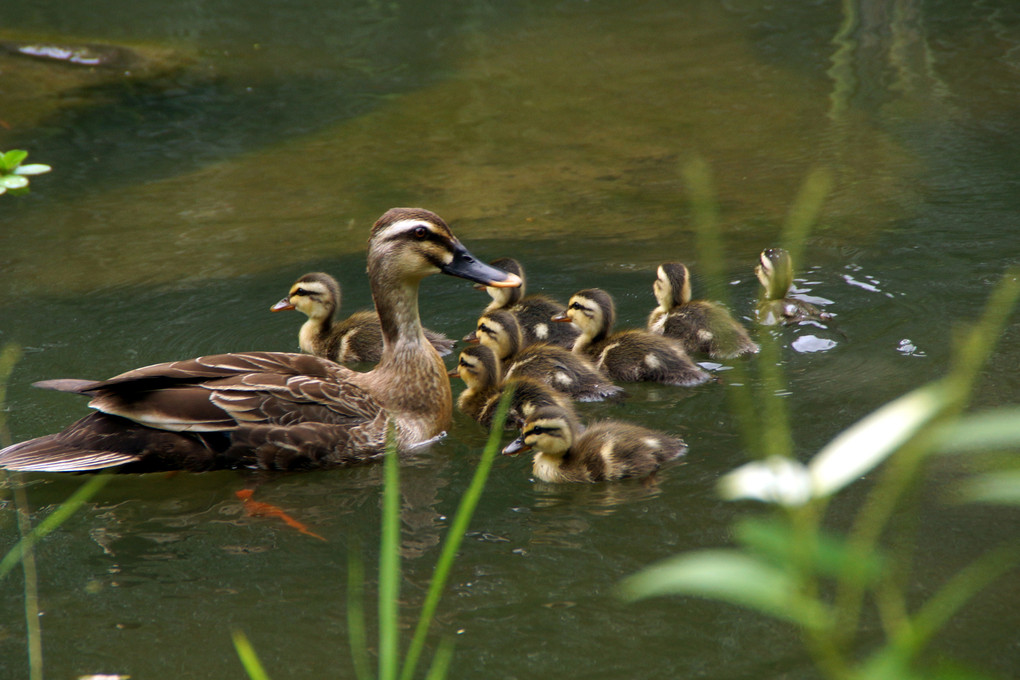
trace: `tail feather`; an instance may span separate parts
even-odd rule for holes
[[[65,392],[80,393],[85,393],[91,388],[98,384],[97,381],[78,379],[52,379],[34,382],[33,386],[44,389],[50,389]]]
[[[60,441],[59,434],[54,434],[16,444],[0,451],[0,468],[15,471],[33,471],[54,472],[93,471],[137,461],[138,457],[133,455],[109,451],[82,449],[69,449],[67,443]]]

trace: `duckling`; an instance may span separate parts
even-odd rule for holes
[[[692,300],[689,269],[683,264],[678,262],[667,262],[658,267],[653,289],[658,305],[650,314],[647,325],[647,331],[679,340],[688,353],[704,353],[714,358],[727,359],[759,351],[758,345],[752,341],[745,328],[720,304],[704,300]]]
[[[522,333],[514,315],[505,310],[496,310],[481,315],[476,327],[476,342],[489,347],[500,361],[505,378],[530,377],[579,401],[598,401],[613,397],[622,396],[623,390],[617,386],[600,370],[584,357],[574,354],[567,349],[546,343],[536,343],[522,348]]]
[[[446,368],[434,348],[425,340],[417,306],[419,282],[427,276],[441,272],[487,285],[519,286],[519,278],[480,262],[464,247],[438,215],[420,208],[393,208],[374,224],[368,244],[368,275],[383,335],[382,359],[372,371],[360,373],[313,355],[269,352],[223,354],[141,367],[104,381],[66,379],[44,381],[37,386],[92,396],[91,407],[98,410],[58,433],[15,444],[0,451],[0,468],[17,470],[78,471],[113,467],[132,472],[166,469],[260,468],[283,469],[348,466],[381,458],[390,428],[394,431],[398,447],[405,451],[431,440],[449,426],[452,414],[452,394]]]
[[[804,321],[830,321],[833,315],[822,311],[810,303],[790,296],[790,292],[793,285],[793,265],[791,256],[785,249],[776,247],[763,250],[759,258],[759,263],[755,268],[755,274],[763,286],[762,297],[757,307],[757,319],[762,325],[792,324]]]
[[[381,358],[383,342],[381,325],[376,311],[365,310],[356,312],[343,321],[334,322],[334,314],[340,308],[341,290],[336,278],[320,271],[303,275],[291,287],[288,295],[270,308],[274,312],[296,309],[308,317],[299,333],[299,344],[302,351],[340,363],[378,362]],[[425,336],[442,357],[451,353],[454,343],[443,334],[424,328]]]
[[[554,405],[536,409],[526,420],[520,436],[503,449],[502,454],[514,455],[531,448],[535,449],[532,472],[537,478],[547,482],[583,482],[614,481],[630,477],[645,478],[653,474],[665,463],[683,455],[687,449],[686,444],[678,438],[640,426],[618,421],[603,421],[592,424],[582,433],[575,415]]]
[[[534,294],[525,296],[524,283],[522,286],[513,290],[488,287],[476,286],[487,291],[492,300],[482,313],[486,313],[502,309],[513,314],[521,328],[522,336],[522,346],[543,342],[570,349],[580,332],[573,326],[550,323],[551,317],[565,311],[565,305],[546,296]],[[515,274],[525,281],[523,268],[518,261],[512,258],[499,258],[490,262],[491,265],[508,272]],[[475,336],[473,332],[463,339],[467,342],[471,342]]]
[[[450,371],[450,377],[460,377],[467,384],[457,400],[458,409],[486,427],[490,426],[504,389],[509,388],[514,390],[505,423],[506,429],[519,429],[527,416],[539,407],[554,405],[573,413],[573,406],[566,396],[535,380],[525,377],[516,377],[502,382],[500,372],[500,363],[491,349],[485,345],[477,344],[468,347],[461,351],[456,369]]]
[[[597,367],[603,369],[612,379],[627,382],[649,381],[682,386],[693,386],[707,381],[712,377],[691,360],[680,343],[676,340],[638,329],[613,332],[615,309],[611,296],[601,289],[593,288],[580,291],[571,296],[565,315],[554,317],[554,321],[571,322],[579,328],[581,333],[573,348],[574,352],[591,358]]]

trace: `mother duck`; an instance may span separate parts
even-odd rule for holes
[[[460,243],[440,216],[420,208],[393,208],[374,224],[368,246],[368,275],[385,342],[381,360],[374,370],[362,374],[311,355],[269,352],[230,353],[142,367],[103,381],[64,379],[39,382],[37,386],[91,396],[94,412],[58,433],[16,444],[0,451],[0,467],[11,470],[84,471],[118,466],[124,471],[250,467],[276,469],[339,467],[370,461],[383,454],[389,423],[394,423],[398,445],[405,449],[438,436],[449,424],[452,413],[452,396],[445,366],[423,332],[418,313],[418,287],[422,278],[440,272],[488,286],[520,286],[520,278],[480,262]]]

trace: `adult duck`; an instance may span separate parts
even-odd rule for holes
[[[290,288],[287,296],[272,306],[269,310],[276,312],[296,309],[308,317],[299,332],[299,345],[302,351],[340,363],[376,363],[381,359],[383,344],[382,327],[377,313],[373,310],[361,310],[340,321],[335,321],[334,317],[341,304],[341,289],[336,279],[330,275],[322,272],[313,272],[302,275]],[[443,357],[452,351],[454,341],[435,331],[423,328],[426,338]]]
[[[127,471],[237,467],[283,469],[345,466],[374,460],[382,454],[391,423],[399,446],[406,449],[436,437],[448,426],[452,413],[452,396],[445,365],[425,338],[418,314],[418,285],[424,277],[440,272],[487,285],[519,286],[519,278],[478,261],[456,238],[441,217],[421,208],[392,208],[374,224],[368,244],[368,275],[383,334],[381,362],[370,372],[359,373],[312,355],[266,352],[222,354],[143,367],[103,381],[50,380],[38,386],[88,395],[96,411],[60,432],[20,443],[0,451],[0,467],[17,470],[80,471],[118,466]]]
[[[581,333],[574,345],[574,352],[588,358],[613,379],[626,382],[648,381],[681,386],[691,386],[707,382],[711,376],[690,359],[683,347],[678,341],[638,329],[626,330],[614,332],[615,307],[611,296],[603,289],[593,288],[579,291],[571,297],[565,314],[555,317],[554,321],[571,322],[579,328]]]
[[[681,262],[667,262],[657,268],[653,290],[658,306],[651,312],[647,324],[647,331],[679,340],[688,353],[702,353],[714,358],[728,359],[747,354],[758,353],[759,347],[751,339],[746,329],[720,304],[713,301],[692,299],[689,269]]]

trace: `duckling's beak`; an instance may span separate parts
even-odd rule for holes
[[[476,331],[472,331],[463,337],[461,341],[468,344],[478,344],[478,339]]]
[[[528,450],[532,447],[524,443],[524,436],[523,434],[511,442],[504,448],[503,448],[501,453],[504,455],[508,455],[513,456]]]
[[[551,317],[551,321],[558,322],[572,322],[572,320],[566,313],[562,313]]]
[[[441,267],[441,271],[446,274],[466,279],[485,286],[498,287],[519,287],[523,283],[520,277],[479,261],[460,242],[455,242],[451,248],[453,257],[449,262]]]
[[[270,309],[270,311],[275,312],[282,311],[291,310],[295,309],[294,305],[290,303],[289,295],[273,305]]]
[[[447,376],[453,378],[459,378],[460,376],[459,371],[455,368],[448,371]]]

